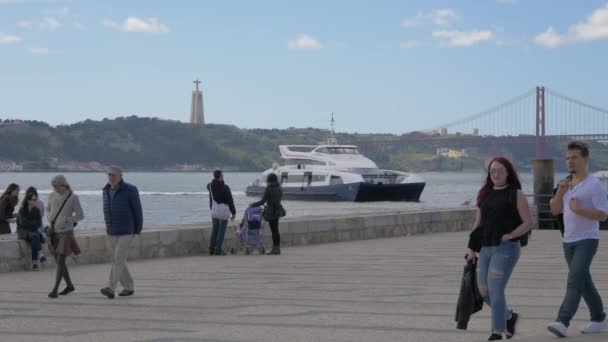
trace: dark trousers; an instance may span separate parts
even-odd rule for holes
[[[273,247],[280,247],[280,242],[279,223],[279,219],[275,219],[277,220],[269,220],[268,222],[271,230],[273,242]]]
[[[213,226],[212,233],[210,240],[210,254],[214,254],[218,255],[223,253],[222,246],[224,241],[225,233],[228,222],[227,220],[212,219]]]
[[[11,234],[10,224],[7,222],[0,222],[0,234]]]
[[[39,252],[42,248],[42,243],[44,242],[42,238],[40,233],[37,231],[33,232],[27,232],[25,238],[22,240],[29,242],[31,247],[31,260],[33,261],[37,261]]]
[[[565,256],[569,270],[566,294],[559,311],[557,321],[562,322],[565,326],[569,326],[570,322],[576,313],[582,297],[589,308],[592,322],[602,322],[606,318],[601,297],[594,285],[590,272],[590,268],[593,258],[597,251],[599,240],[591,239],[587,239],[570,243],[564,243],[563,247]]]

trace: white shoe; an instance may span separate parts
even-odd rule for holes
[[[554,322],[549,325],[548,325],[547,329],[552,333],[558,337],[566,337],[568,336],[567,331],[568,329],[563,323],[559,322]]]
[[[604,333],[608,332],[608,321],[604,320],[603,322],[591,322],[586,325],[584,329],[581,330],[581,333],[586,334],[600,333]]]

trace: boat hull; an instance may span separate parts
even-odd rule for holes
[[[426,183],[383,184],[370,184],[361,182],[361,183],[342,184],[323,186],[301,187],[283,187],[283,199],[292,200],[317,201],[344,201],[363,202],[386,201],[419,201],[422,192]],[[249,196],[262,196],[266,187],[252,185],[246,188],[246,194]]]

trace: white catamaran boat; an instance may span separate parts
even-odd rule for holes
[[[358,152],[357,146],[351,145],[338,145],[334,135],[332,115],[332,127],[330,139],[326,145],[283,145],[279,147],[282,158],[288,162],[283,167],[275,163],[272,168],[262,173],[261,178],[254,181],[246,190],[247,196],[261,196],[264,192],[266,185],[266,177],[271,173],[275,173],[278,177],[282,186],[284,199],[326,201],[355,201],[359,202],[382,201],[418,201],[425,186],[425,181],[420,177],[413,174],[397,171],[379,169],[375,163]]]
[[[604,183],[604,184],[608,189],[608,171],[600,171],[593,173],[593,177],[594,176]]]

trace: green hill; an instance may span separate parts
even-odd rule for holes
[[[106,165],[115,164],[120,165],[132,171],[198,171],[219,168],[231,171],[259,171],[269,168],[273,162],[280,162],[278,144],[317,144],[327,139],[328,131],[314,128],[294,129],[240,129],[234,126],[209,124],[200,126],[153,118],[140,118],[132,116],[98,121],[88,120],[74,124],[54,127],[43,122],[11,120],[0,121],[0,171],[92,171],[103,170]],[[436,146],[424,143],[408,144],[400,142],[400,136],[385,134],[359,134],[341,133],[336,136],[341,143],[358,145],[363,153],[375,161],[380,167],[400,170],[419,171],[433,171],[481,169],[487,151],[475,145],[458,147],[466,149],[468,156],[456,159],[436,155]],[[521,169],[530,168],[533,157],[533,146],[515,144],[511,146],[500,146],[500,152],[513,158]],[[594,169],[608,169],[608,147],[595,143],[592,147]],[[565,143],[547,147],[551,157],[557,159],[556,166],[561,167]],[[413,136],[421,133],[408,133]]]

